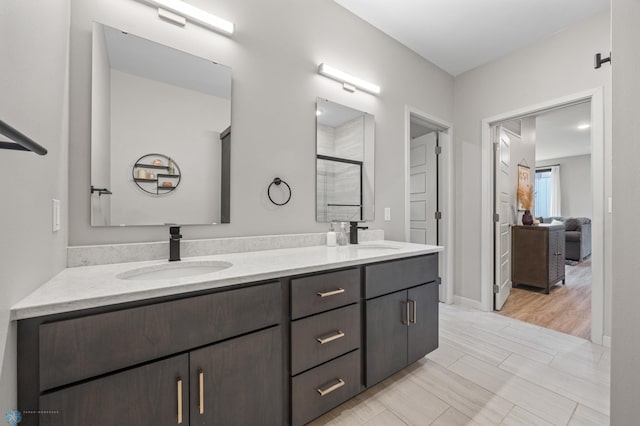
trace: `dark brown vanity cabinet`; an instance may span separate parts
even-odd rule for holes
[[[378,264],[365,267],[366,281],[366,294],[372,297],[366,300],[366,382],[367,388],[381,381],[410,364],[420,359],[438,347],[438,310],[439,288],[437,277],[437,255],[426,256]],[[397,290],[399,287],[405,289],[388,294],[378,295],[389,290]]]
[[[24,413],[22,425],[72,426],[128,424],[135,425],[211,425],[282,424],[283,385],[282,308],[281,282],[272,282],[238,289],[75,317],[25,320],[19,323],[19,398],[20,408],[25,411],[45,411],[38,415]]]

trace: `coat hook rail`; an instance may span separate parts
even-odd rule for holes
[[[25,151],[31,151],[39,155],[46,155],[48,150],[43,147],[25,135],[1,120],[0,121],[0,134],[7,136],[12,141],[0,141],[0,149],[20,150]]]

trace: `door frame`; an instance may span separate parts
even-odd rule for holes
[[[447,304],[452,304],[454,300],[453,266],[454,244],[454,229],[453,224],[455,219],[453,185],[453,161],[454,157],[453,148],[453,128],[452,124],[410,105],[405,105],[405,132],[404,155],[405,159],[404,170],[404,208],[404,227],[405,241],[410,242],[410,150],[411,136],[410,127],[411,115],[419,116],[423,120],[448,135],[448,140],[446,144],[441,142],[442,151],[440,159],[444,171],[440,172],[439,187],[440,206],[443,213],[440,228],[441,235],[440,244],[444,249],[440,256],[439,265],[440,275],[442,279],[442,301]]]
[[[605,185],[605,140],[603,87],[598,87],[593,89],[558,98],[491,117],[482,120],[482,167],[481,242],[481,306],[484,311],[493,311],[493,260],[495,250],[493,242],[493,179],[491,127],[499,122],[511,120],[586,101],[591,101],[591,174],[593,215],[592,220],[592,250],[591,341],[602,345],[604,334],[604,283],[605,279],[604,262]]]

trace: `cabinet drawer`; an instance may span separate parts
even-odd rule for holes
[[[40,389],[45,390],[187,350],[279,323],[281,315],[281,283],[276,282],[250,287],[116,311],[40,325],[39,333]]]
[[[360,303],[295,321],[291,325],[291,343],[292,349],[291,360],[292,376],[359,347],[361,339],[361,316]]]
[[[414,286],[431,282],[436,280],[438,276],[438,254],[431,254],[424,256],[416,257],[365,266],[365,297],[368,299],[408,288]]]
[[[339,307],[356,302],[360,299],[360,268],[345,270],[292,279],[291,282],[291,305],[292,319],[295,319]]]
[[[357,350],[335,360],[304,373],[292,379],[292,422],[293,426],[305,424],[354,396],[361,390],[361,352]]]

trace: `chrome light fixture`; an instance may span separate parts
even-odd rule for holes
[[[234,24],[191,5],[181,0],[137,0],[158,7],[158,13],[160,17],[170,20],[181,25],[185,24],[187,20],[226,35],[232,35],[234,32]]]
[[[356,88],[369,93],[376,95],[380,93],[381,88],[377,85],[366,81],[335,68],[324,63],[321,63],[318,70],[319,74],[343,83],[344,89],[353,92]]]

